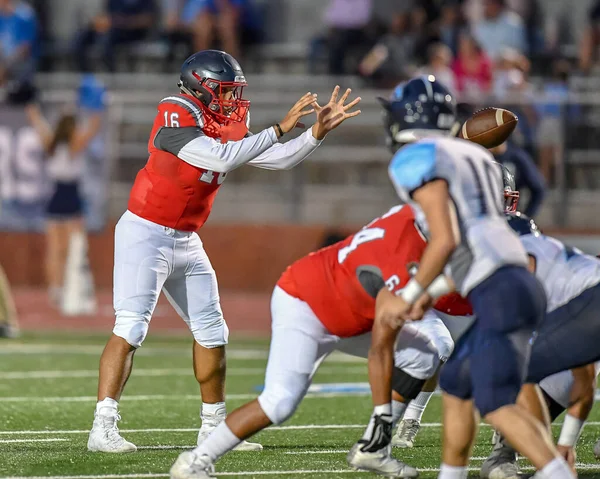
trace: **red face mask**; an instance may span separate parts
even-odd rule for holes
[[[214,123],[209,128],[219,131],[210,131],[211,136],[219,137],[223,143],[230,141],[238,141],[245,137],[248,132],[248,117],[250,101],[243,99],[243,88],[248,85],[245,81],[225,82],[209,79],[201,80],[199,76],[198,79],[211,97],[209,102],[203,101],[203,105],[206,113],[214,119]],[[205,129],[210,126],[205,124]]]
[[[520,196],[518,191],[506,190],[504,191],[505,205],[505,212],[509,213],[513,213],[517,211],[518,201]]]

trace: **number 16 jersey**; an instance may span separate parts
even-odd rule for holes
[[[465,296],[476,286],[493,274],[496,270],[506,265],[527,266],[527,255],[517,236],[508,225],[504,215],[503,184],[501,169],[488,151],[476,144],[460,139],[443,137],[422,140],[404,147],[396,153],[389,166],[389,174],[398,194],[403,201],[410,203],[414,192],[429,182],[443,180],[447,183],[450,199],[455,209],[462,241],[449,260],[450,271],[458,290]]]

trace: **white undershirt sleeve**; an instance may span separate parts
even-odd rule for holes
[[[226,173],[258,157],[277,143],[277,136],[273,127],[269,127],[261,132],[238,141],[231,141],[223,144],[212,138],[202,135],[195,138],[183,146],[176,155],[181,159],[194,166],[220,173]]]
[[[283,170],[290,169],[300,163],[306,158],[321,144],[322,140],[315,139],[312,133],[312,128],[310,128],[301,135],[285,143],[277,143],[249,162],[247,164],[260,168],[272,170]]]

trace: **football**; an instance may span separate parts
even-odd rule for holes
[[[500,145],[506,141],[517,126],[518,118],[513,112],[504,109],[491,107],[476,111],[462,126],[458,134],[458,137],[474,142],[486,148],[492,148]]]

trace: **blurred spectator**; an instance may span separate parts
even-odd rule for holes
[[[549,101],[537,104],[537,114],[540,119],[537,133],[538,155],[540,170],[548,183],[552,183],[552,175],[556,158],[562,158],[564,145],[563,122],[563,115],[571,115],[576,113],[573,107],[568,107],[567,102],[569,94],[569,83],[570,66],[569,61],[560,58],[552,63],[552,78],[544,83],[542,93]]]
[[[419,69],[418,74],[425,75],[432,75],[454,94],[456,91],[456,81],[454,73],[450,67],[452,65],[453,59],[452,53],[449,47],[442,43],[431,44],[428,50],[428,57],[429,61],[426,65]]]
[[[260,22],[251,0],[163,0],[164,6],[167,13],[166,24],[166,31],[171,47],[170,57],[172,57],[174,44],[181,43],[191,44],[194,51],[204,50],[215,47],[215,36],[219,41],[219,47],[237,58],[241,56],[240,45],[248,45],[260,42],[262,35]]]
[[[463,20],[461,12],[461,2],[458,0],[449,0],[442,5],[439,23],[439,30],[440,40],[450,48],[453,55],[457,55],[458,51],[458,43],[460,31],[463,25]]]
[[[394,85],[409,74],[410,68],[414,63],[414,58],[418,37],[418,31],[424,22],[422,17],[417,17],[421,24],[412,23],[410,13],[395,13],[390,29],[390,32],[384,35],[363,59],[359,66],[359,73],[363,76],[377,80],[382,80],[382,86]]]
[[[105,12],[95,17],[85,30],[79,33],[76,40],[75,52],[78,65],[81,71],[87,72],[91,71],[88,57],[89,49],[96,44],[101,44],[104,63],[110,72],[115,72],[116,47],[140,41],[146,38],[152,29],[155,20],[156,6],[154,0],[107,0]]]
[[[588,15],[588,23],[583,33],[580,48],[580,67],[583,72],[588,73],[597,65],[599,55],[598,55],[600,44],[600,0],[596,0],[590,9]]]
[[[104,91],[100,90],[91,98],[85,100],[92,103],[97,112],[83,125],[78,122],[74,113],[66,111],[61,115],[54,130],[50,127],[38,106],[32,103],[26,106],[25,111],[32,126],[39,135],[48,157],[47,174],[53,182],[53,192],[47,206],[46,237],[47,252],[46,257],[46,272],[50,299],[55,305],[59,305],[61,301],[63,280],[70,238],[74,233],[84,232],[82,199],[80,192],[80,183],[84,167],[83,153],[101,129]],[[86,91],[91,89],[84,85]]]
[[[337,75],[346,73],[345,63],[348,53],[352,50],[365,44],[368,40],[368,36],[366,30],[371,19],[372,11],[372,0],[330,0],[328,7],[325,13],[325,23],[328,30],[329,68],[329,73]]]
[[[526,33],[523,21],[519,15],[509,10],[506,6],[505,0],[484,0],[484,17],[473,25],[473,34],[487,54],[494,60],[498,58],[504,48],[512,48],[522,53],[527,53]]]
[[[36,69],[37,53],[37,22],[35,13],[29,5],[17,0],[0,0],[0,84],[10,81],[19,82],[30,79]]]
[[[455,75],[457,92],[474,97],[483,95],[488,93],[492,85],[492,65],[490,60],[486,54],[481,48],[475,38],[465,32],[462,32],[459,39],[458,54],[453,64],[452,69]]]
[[[511,94],[517,92],[524,92],[528,87],[526,76],[530,68],[530,63],[528,59],[517,51],[510,48],[506,48],[501,53],[496,65],[493,82],[493,92],[497,99],[502,99]]]
[[[534,217],[539,210],[546,192],[546,188],[543,176],[539,172],[531,156],[524,150],[510,142],[507,142],[494,149],[490,150],[498,162],[507,167],[514,174],[517,190],[525,190],[529,192],[529,199],[525,208],[520,208],[527,216]]]

